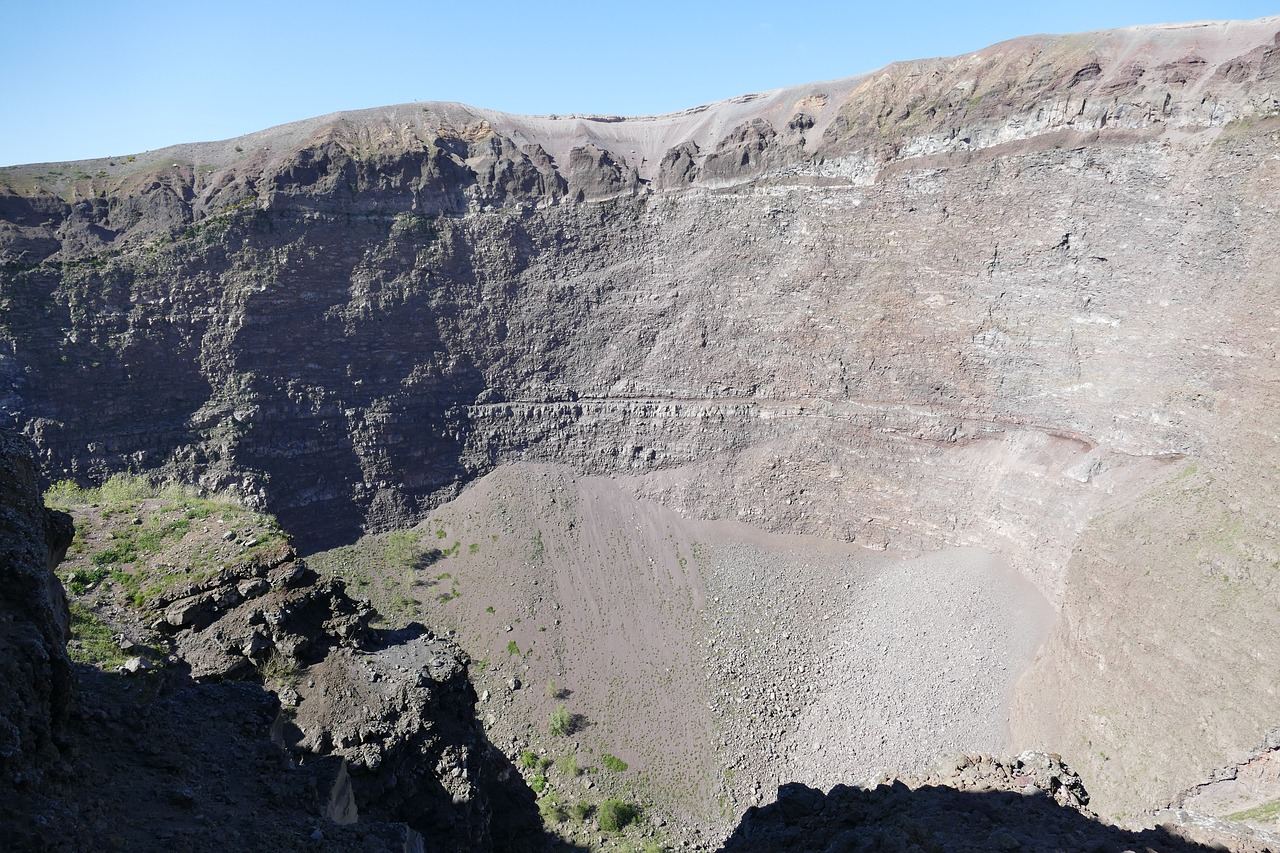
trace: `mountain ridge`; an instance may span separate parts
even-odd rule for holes
[[[1269,16],[1248,21],[1223,20],[1149,25],[1067,34],[1036,34],[1009,39],[972,52],[951,56],[895,61],[873,71],[842,78],[793,85],[744,94],[665,113],[632,116],[584,113],[518,114],[451,101],[420,101],[330,112],[219,140],[185,142],[133,154],[44,163],[17,164],[0,167],[0,179],[24,178],[36,169],[62,165],[94,169],[129,162],[163,167],[164,160],[186,159],[221,168],[248,158],[237,156],[245,145],[288,148],[306,141],[310,135],[350,124],[409,123],[427,131],[434,128],[419,113],[444,121],[435,130],[447,129],[450,123],[467,125],[466,119],[491,122],[497,132],[510,131],[529,137],[523,142],[545,145],[559,161],[569,152],[561,143],[545,144],[566,137],[602,145],[614,155],[626,155],[620,146],[636,140],[600,132],[594,125],[617,125],[630,128],[650,124],[677,124],[696,116],[736,113],[738,119],[757,116],[761,100],[777,113],[793,102],[812,96],[828,98],[836,108],[873,80],[911,69],[981,60],[1002,53],[1067,46],[1086,41],[1104,40],[1118,62],[1129,54],[1149,51],[1154,43],[1175,33],[1188,49],[1208,51],[1208,64],[1235,57],[1233,51],[1246,45],[1257,47],[1265,42],[1266,31],[1280,28],[1280,16]],[[713,143],[705,131],[663,138],[667,149],[686,141]],[[830,116],[814,124],[821,132],[830,120]],[[758,109],[742,111],[733,108],[756,103]],[[1196,43],[1196,36],[1207,36],[1206,44]],[[653,160],[655,151],[646,151],[646,160]],[[1104,80],[1113,76],[1113,69],[1108,68]]]

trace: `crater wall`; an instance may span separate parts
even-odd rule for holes
[[[1274,531],[1263,517],[1275,462],[1277,394],[1276,180],[1280,177],[1280,19],[1020,39],[962,57],[897,64],[858,78],[763,93],[660,117],[510,116],[455,104],[415,104],[323,117],[231,140],[80,163],[0,169],[0,418],[33,438],[51,476],[93,480],[118,469],[147,470],[239,494],[272,512],[311,549],[412,522],[503,461],[558,462],[588,474],[609,473],[684,513],[901,549],[979,544],[1007,555],[1064,613],[1052,660],[1084,660],[1072,574],[1117,540],[1100,521],[1192,463],[1256,511],[1237,574],[1262,601],[1275,601]],[[1232,722],[1230,740],[1252,746],[1265,728],[1262,707]],[[1039,697],[1058,697],[1067,677],[1046,662]],[[1108,726],[1067,715],[1060,723],[1085,739]],[[1163,595],[1150,578],[1109,595]],[[1159,680],[1159,649],[1145,647],[1146,677]],[[1181,534],[1214,536],[1194,514]],[[1162,539],[1170,532],[1154,522],[1132,536]],[[1252,678],[1272,661],[1269,651],[1244,667]],[[1226,608],[1223,631],[1246,611]]]

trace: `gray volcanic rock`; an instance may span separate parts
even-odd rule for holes
[[[634,168],[627,168],[616,160],[610,152],[592,144],[571,149],[568,164],[568,178],[573,200],[578,202],[615,196],[623,193],[635,191],[638,179]]]
[[[788,158],[778,150],[779,143],[778,136],[771,124],[764,118],[755,118],[736,127],[718,142],[714,150],[707,155],[701,167],[701,176],[710,181],[734,182],[745,172],[767,169],[771,166],[782,165]]]
[[[62,586],[51,573],[73,539],[70,519],[63,513],[45,509],[39,497],[33,449],[28,441],[8,430],[0,430],[0,794],[11,786],[31,784],[39,780],[44,770],[60,756],[59,745],[73,697],[73,682],[66,647],[68,636],[68,609]]]
[[[923,779],[898,779],[869,789],[839,785],[826,793],[800,785],[783,785],[772,805],[751,808],[722,849],[727,853],[786,850],[811,851],[903,851],[924,849],[953,853],[985,853],[989,851],[1143,850],[1152,853],[1198,853],[1218,849],[1222,836],[1192,841],[1176,825],[1131,832],[1099,821],[1083,805],[1089,801],[1079,778],[1055,756],[1026,752],[1011,761],[981,756],[961,757],[950,773]],[[1266,848],[1232,837],[1236,850],[1262,851]]]
[[[666,188],[690,185],[697,180],[699,173],[698,156],[700,152],[696,142],[690,141],[672,147],[663,156],[658,177],[658,187]]]
[[[1280,19],[1018,38],[966,56],[896,64],[857,78],[750,95],[661,117],[514,116],[443,102],[331,115],[229,140],[72,164],[0,169],[0,417],[32,438],[50,475],[92,481],[118,469],[160,471],[271,508],[311,549],[416,520],[496,465],[515,460],[565,463],[580,472],[617,474],[636,493],[689,514],[897,548],[976,546],[1002,553],[1062,610],[1059,625],[1021,692],[1013,733],[1019,744],[1059,749],[1092,780],[1100,812],[1130,812],[1163,802],[1275,726],[1277,505],[1276,212],[1276,155],[1280,141]],[[1185,627],[1213,623],[1205,638]]]

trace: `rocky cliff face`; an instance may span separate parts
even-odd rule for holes
[[[5,570],[0,712],[5,735],[0,793],[0,835],[12,850],[145,849],[422,850],[426,837],[434,850],[546,850],[532,792],[485,736],[474,714],[476,697],[467,675],[466,658],[454,644],[416,624],[397,630],[370,627],[375,611],[348,596],[340,581],[323,581],[279,541],[262,546],[220,537],[213,505],[173,491],[71,506],[86,528],[64,572],[75,590],[71,613],[53,569],[73,539],[69,516],[43,508],[29,445],[8,432],[0,434],[0,463],[6,476],[0,498]],[[211,519],[201,530],[190,530],[191,519]]]
[[[73,682],[66,650],[68,611],[63,591],[51,571],[71,543],[72,527],[66,514],[45,509],[39,497],[33,447],[10,431],[0,431],[0,695],[5,699],[0,705],[0,789],[36,782],[60,756],[59,744],[73,698]]]
[[[501,461],[562,461],[584,472],[626,474],[633,490],[691,514],[895,546],[977,545],[1006,553],[1065,614],[1029,694],[1025,739],[1047,746],[1070,736],[1108,809],[1133,806],[1139,797],[1104,766],[1129,740],[1155,734],[1145,716],[1119,726],[1114,699],[1130,686],[1103,658],[1122,634],[1123,662],[1160,690],[1221,702],[1190,649],[1171,658],[1143,638],[1209,606],[1225,637],[1262,635],[1254,614],[1275,612],[1274,451],[1277,399],[1274,193],[1280,132],[1280,20],[1021,39],[962,57],[898,64],[861,78],[749,96],[661,117],[510,116],[453,104],[416,104],[324,117],[236,139],[106,160],[0,169],[0,415],[32,437],[51,473],[90,480],[119,469],[159,470],[269,506],[310,548],[413,520]],[[1199,736],[1197,703],[1159,703],[1162,730],[1188,731],[1186,762],[1153,757],[1165,795],[1263,732],[1276,644],[1243,661],[1220,642],[1237,714],[1213,746]],[[1157,485],[1190,461],[1216,484],[1209,499],[1227,521],[1187,515],[1174,535],[1193,556],[1166,584],[1161,549],[1170,547]],[[1114,563],[1120,535],[1137,544],[1139,559]],[[1155,600],[1131,621],[1117,603]],[[1133,523],[1098,522],[1117,504]],[[1105,591],[1072,579],[1105,578]]]

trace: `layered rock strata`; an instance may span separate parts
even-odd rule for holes
[[[1125,812],[1160,803],[1273,728],[1275,641],[1239,656],[1236,638],[1266,635],[1276,616],[1276,387],[1275,192],[1280,134],[1280,21],[1271,18],[1015,40],[961,57],[894,64],[864,77],[767,92],[658,117],[514,116],[453,104],[413,104],[317,118],[231,140],[93,161],[0,169],[0,416],[34,440],[50,473],[88,481],[120,469],[160,471],[270,507],[311,548],[410,522],[504,460],[560,461],[582,472],[624,474],[633,490],[688,513],[895,547],[980,546],[1003,553],[1063,611],[1014,728],[1025,745],[1060,746],[1093,779],[1101,810]],[[1217,620],[1206,651],[1186,642],[1185,623]],[[1193,465],[1199,495],[1168,496]],[[1120,702],[1136,685],[1149,709],[1131,715]],[[1177,749],[1152,748],[1167,731],[1179,732]]]

